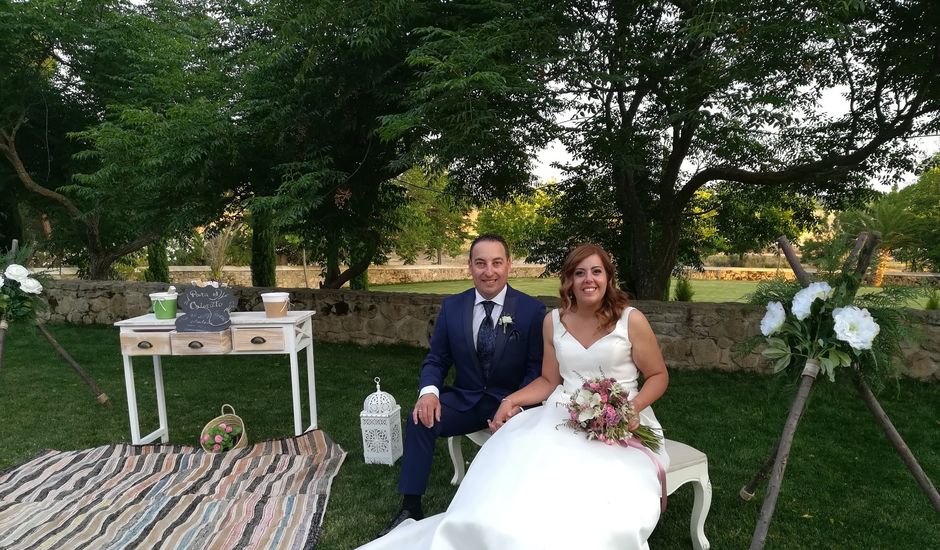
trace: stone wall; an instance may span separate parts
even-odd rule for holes
[[[366,345],[377,343],[427,347],[430,333],[442,299],[440,295],[362,292],[343,290],[318,290],[290,288],[292,309],[315,310],[315,338],[322,341],[350,342]],[[669,368],[769,372],[767,364],[756,353],[741,358],[732,353],[732,347],[741,340],[758,333],[764,308],[743,304],[723,303],[639,302],[634,304],[647,315],[659,340]],[[147,312],[149,305],[148,293],[164,289],[164,285],[153,283],[98,281],[50,281],[43,293],[51,306],[46,316],[53,321],[80,324],[108,324]],[[940,311],[912,311],[923,332],[920,343],[910,345],[905,351],[906,375],[918,379],[940,381]],[[261,310],[260,293],[271,289],[234,286],[233,290],[238,299],[238,311]],[[554,297],[539,297],[549,307],[557,307],[558,299]]]

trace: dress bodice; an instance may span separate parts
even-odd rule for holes
[[[601,338],[586,348],[569,332],[561,321],[559,308],[552,311],[553,327],[553,342],[559,365],[565,393],[571,393],[582,385],[583,380],[602,376],[616,379],[623,387],[632,393],[636,391],[638,386],[638,371],[632,357],[632,346],[628,332],[628,316],[634,308],[628,307],[623,312],[611,332]]]

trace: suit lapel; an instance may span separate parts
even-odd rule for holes
[[[476,351],[476,347],[473,338],[473,317],[475,302],[475,298],[476,294],[473,288],[467,294],[463,306],[463,321],[464,325],[463,330],[465,336],[466,348],[471,356],[476,369],[479,371],[480,367]]]
[[[500,364],[501,357],[505,348],[508,338],[512,330],[516,327],[501,325],[499,323],[499,319],[495,319],[496,337],[496,344],[493,360],[493,370],[497,369]],[[509,315],[510,316],[515,316],[516,292],[512,288],[507,285],[507,289],[506,296],[500,317]]]

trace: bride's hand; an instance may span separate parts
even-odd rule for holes
[[[519,406],[515,405],[508,399],[504,399],[501,403],[492,420],[488,420],[488,425],[491,432],[495,432],[507,422],[513,416],[522,410]]]

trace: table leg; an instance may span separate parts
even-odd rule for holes
[[[132,444],[141,444],[140,430],[136,393],[132,360],[130,356],[122,354],[128,407]]]
[[[158,412],[159,426],[162,432],[161,441],[166,444],[169,441],[168,432],[168,423],[166,409],[164,384],[163,379],[161,358],[157,355],[153,355],[153,363],[156,394]]]
[[[308,380],[308,392],[310,416],[310,430],[317,429],[318,422],[317,417],[315,383],[315,373],[314,362],[313,345],[311,340],[306,349],[307,376]]]
[[[291,378],[292,404],[294,419],[294,431],[296,437],[303,433],[302,423],[301,402],[300,391],[299,368],[297,353],[289,353],[290,358]]]

